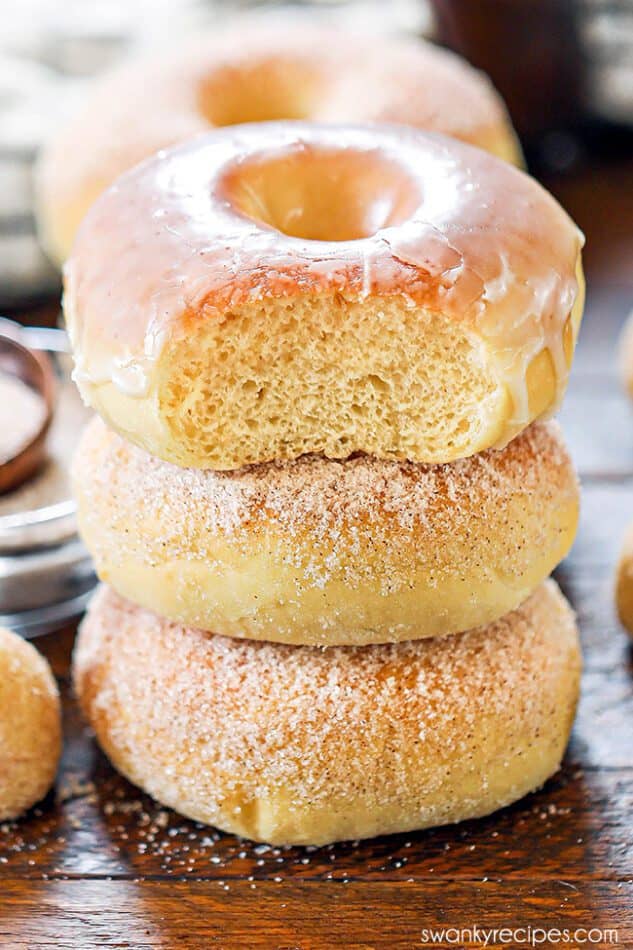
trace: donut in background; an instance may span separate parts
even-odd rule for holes
[[[355,29],[353,37],[334,29],[284,16],[284,22],[268,17],[251,17],[203,39],[133,61],[96,81],[78,114],[50,141],[40,160],[37,176],[37,214],[41,239],[53,260],[61,263],[67,256],[81,219],[98,195],[122,173],[155,152],[217,127],[261,120],[300,119],[333,122],[379,121],[410,125],[449,134],[519,164],[520,150],[503,103],[487,78],[455,55],[416,38],[374,36]]]

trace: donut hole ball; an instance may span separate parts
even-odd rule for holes
[[[0,820],[16,818],[38,801],[47,793],[54,780],[61,752],[61,718],[59,694],[49,665],[33,646],[11,631],[0,627]]]

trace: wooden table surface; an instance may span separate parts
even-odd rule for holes
[[[409,948],[424,946],[422,928],[617,928],[619,947],[633,948],[633,653],[615,618],[612,599],[613,570],[622,532],[633,515],[633,409],[622,396],[615,373],[615,345],[619,327],[633,301],[633,163],[619,163],[550,183],[587,233],[588,309],[562,419],[583,480],[583,511],[578,541],[556,576],[579,615],[585,658],[582,700],[563,769],[539,792],[489,818],[442,829],[320,849],[275,849],[244,842],[198,825],[160,807],[115,774],[83,726],[70,692],[68,669],[73,630],[41,639],[38,644],[50,659],[63,691],[66,745],[57,788],[41,806],[19,822],[0,826],[0,948],[7,948],[184,948],[319,950],[323,948]],[[579,935],[563,946],[611,946],[609,935]],[[529,946],[520,936],[489,938],[488,947]],[[450,930],[436,946],[478,946]],[[536,946],[556,946],[556,936],[535,934]]]

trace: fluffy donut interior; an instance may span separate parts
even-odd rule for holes
[[[164,353],[159,370],[159,408],[169,431],[173,462],[227,470],[251,462],[292,458],[315,451],[337,459],[359,450],[383,458],[408,458],[440,463],[469,455],[495,442],[511,410],[511,396],[496,376],[483,343],[443,316],[403,304],[399,299],[370,298],[362,302],[336,297],[262,301],[199,326],[188,338],[171,344]],[[554,385],[553,369],[544,350],[534,373],[535,391],[546,406]]]

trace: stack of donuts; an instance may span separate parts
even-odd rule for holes
[[[316,844],[428,826],[489,813],[542,784],[559,767],[576,706],[580,661],[574,616],[549,575],[574,540],[578,505],[577,481],[557,424],[546,420],[564,392],[582,307],[579,232],[554,200],[526,175],[482,151],[435,134],[392,127],[338,127],[279,122],[227,128],[157,156],[125,175],[97,201],[85,220],[66,270],[66,311],[81,392],[99,414],[83,437],[74,472],[81,528],[105,585],[97,594],[82,627],[75,657],[75,685],[85,713],[112,762],[135,783],[188,816],[260,841]]]
[[[426,827],[488,814],[538,787],[560,766],[578,696],[580,656],[573,613],[549,575],[573,543],[578,513],[578,483],[558,425],[548,419],[564,394],[582,309],[581,235],[554,199],[522,172],[481,150],[438,134],[389,125],[331,125],[279,121],[222,128],[151,158],[123,176],[97,200],[83,222],[65,271],[65,307],[80,391],[98,414],[84,434],[73,468],[81,531],[103,582],[82,625],[74,657],[74,684],[85,714],[113,765],[154,797],[188,816],[255,840],[311,845]]]

